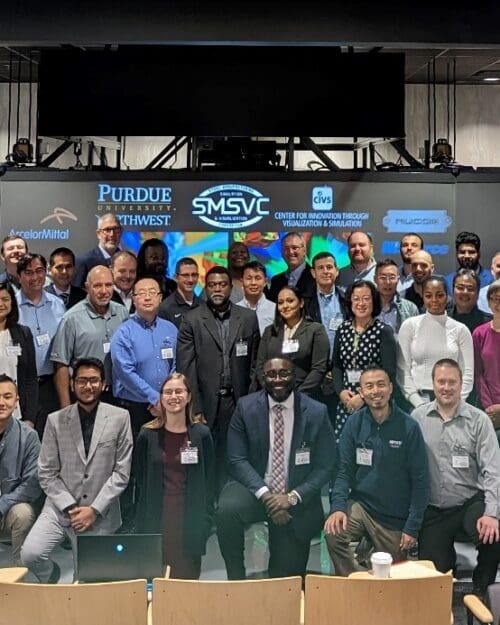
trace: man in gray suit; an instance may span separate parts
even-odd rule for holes
[[[41,582],[57,582],[59,575],[59,568],[49,557],[54,548],[67,536],[75,550],[77,533],[109,534],[117,530],[121,524],[119,497],[128,484],[132,451],[132,438],[129,413],[125,410],[99,401],[105,385],[104,366],[100,360],[86,357],[75,362],[71,384],[78,402],[49,415],[45,431],[38,463],[38,471],[40,484],[47,497],[41,514],[26,539],[21,552],[21,560]]]

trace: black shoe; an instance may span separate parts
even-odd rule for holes
[[[55,562],[53,562],[53,568],[47,583],[51,584],[55,584],[59,582],[61,574],[61,571],[59,565]]]

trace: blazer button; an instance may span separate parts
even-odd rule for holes
[[[81,497],[84,499],[88,498],[87,497],[87,495],[85,494]]]
[[[87,479],[88,479],[89,475],[88,477],[88,474],[84,474],[84,478]]]

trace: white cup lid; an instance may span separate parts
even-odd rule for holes
[[[371,562],[377,564],[391,564],[393,559],[392,560],[392,556],[388,553],[384,552],[376,552],[371,555]]]

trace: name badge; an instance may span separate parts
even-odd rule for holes
[[[303,465],[309,465],[310,463],[310,449],[306,447],[303,447],[295,451],[295,464],[296,466]]]
[[[359,465],[368,466],[372,466],[372,462],[373,450],[364,448],[356,448],[356,463]]]
[[[299,348],[299,344],[298,340],[294,339],[290,339],[292,340],[287,340],[283,341],[282,349],[282,353],[285,354],[294,353],[298,352]]]
[[[469,468],[469,456],[464,454],[459,454],[461,455],[453,455],[452,458],[452,467],[455,468]]]
[[[341,317],[334,317],[330,319],[329,325],[329,329],[333,331],[337,331],[341,324],[342,324],[343,320]]]
[[[104,354],[108,354],[110,351],[110,342],[104,342],[103,344],[103,348]]]
[[[352,384],[359,384],[360,378],[362,371],[357,369],[349,369],[351,370],[347,370],[347,378],[349,383]]]
[[[181,464],[185,465],[190,464],[198,464],[198,448],[189,446],[185,448],[181,448],[180,453]]]
[[[247,341],[239,341],[236,345],[236,356],[239,357],[244,357],[248,355],[248,345]]]
[[[6,352],[6,356],[11,357],[16,357],[21,356],[22,352],[21,347],[18,345],[13,345],[11,346],[6,346],[5,350]]]
[[[43,333],[45,334],[37,335],[35,339],[38,346],[41,347],[50,344],[50,337],[48,333]]]
[[[174,357],[173,347],[168,347],[166,348],[162,348],[161,351],[161,358],[164,359],[173,359]]]

